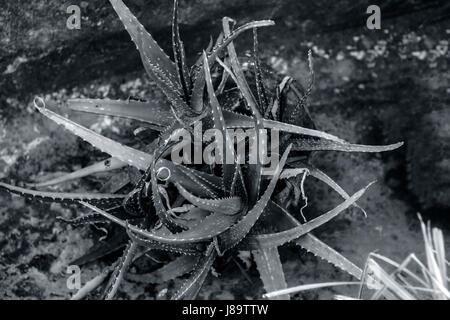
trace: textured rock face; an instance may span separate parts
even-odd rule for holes
[[[422,204],[425,209],[444,207],[450,207],[450,186],[449,182],[450,172],[450,107],[433,111],[422,118],[418,124],[417,131],[409,142],[408,155],[408,168],[411,185],[412,190]]]
[[[1,1],[0,6],[0,74],[0,88],[9,96],[23,97],[42,91],[52,90],[90,80],[140,70],[139,58],[122,25],[107,0],[82,1],[78,0],[38,0],[34,1],[19,0],[15,1]],[[321,43],[327,45],[336,45],[332,32],[353,30],[357,34],[365,32],[367,1],[353,1],[347,0],[332,4],[325,0],[316,1],[238,0],[195,0],[191,1],[180,1],[180,20],[183,38],[189,46],[187,54],[191,59],[206,46],[210,35],[217,35],[220,27],[220,19],[224,16],[230,16],[241,23],[256,19],[274,19],[277,23],[277,32],[295,31],[295,38],[289,40],[294,42],[309,41],[321,33],[331,35]],[[389,23],[399,32],[405,29],[415,28],[424,22],[443,23],[438,20],[443,18],[443,7],[448,5],[445,0],[424,1],[413,1],[402,3],[395,1],[384,1],[381,7],[383,14],[383,27]],[[172,1],[149,0],[129,0],[125,2],[165,49],[170,49],[170,24],[172,9]],[[69,15],[66,11],[68,6],[73,4],[80,5],[82,18],[80,30],[70,30],[65,26]],[[372,32],[369,36],[375,39],[382,33]]]
[[[132,72],[140,69],[139,57],[108,0],[78,1],[39,0],[35,1],[1,1],[0,20],[1,27],[0,34],[0,86],[7,94],[21,97],[25,94],[59,88],[102,77]],[[218,29],[221,17],[228,15],[241,21],[257,18],[270,17],[279,6],[275,0],[255,0],[243,2],[238,0],[225,1],[215,0],[180,1],[180,20],[187,42],[196,41],[202,35],[203,41],[188,47],[200,50],[206,46],[211,32]],[[172,1],[154,1],[131,0],[125,2],[136,15],[152,33],[161,45],[170,52],[170,27],[172,11]],[[66,22],[70,15],[66,10],[70,4],[78,4],[81,10],[81,28],[72,30],[67,29]],[[213,23],[216,27],[210,28]]]

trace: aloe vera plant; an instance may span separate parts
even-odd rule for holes
[[[166,105],[143,100],[118,101],[94,99],[76,99],[68,101],[69,107],[77,111],[133,119],[145,123],[150,130],[159,131],[159,138],[147,142],[142,151],[105,137],[46,108],[44,99],[35,98],[35,106],[39,112],[103,152],[109,154],[110,158],[56,179],[33,185],[39,188],[97,173],[132,166],[139,172],[139,178],[135,181],[117,171],[109,177],[118,188],[109,193],[61,193],[21,188],[1,182],[0,187],[12,193],[44,201],[83,205],[90,213],[65,222],[74,226],[99,223],[119,226],[119,230],[105,248],[97,248],[78,261],[92,261],[111,251],[124,247],[123,255],[116,263],[86,285],[74,298],[83,298],[108,278],[103,298],[110,299],[114,297],[127,270],[140,256],[149,251],[167,251],[173,260],[161,268],[147,275],[150,282],[167,281],[180,277],[187,277],[172,299],[195,299],[216,258],[225,255],[235,255],[238,250],[251,251],[266,291],[286,289],[286,283],[277,247],[292,243],[324,259],[359,279],[363,271],[339,253],[312,235],[311,232],[334,218],[350,206],[358,206],[356,202],[364,193],[368,186],[352,195],[347,194],[339,185],[309,162],[310,153],[317,150],[330,150],[350,152],[378,152],[392,150],[399,147],[401,143],[384,146],[368,146],[351,144],[335,136],[316,129],[306,106],[312,84],[302,93],[292,83],[292,79],[286,78],[271,94],[265,85],[259,61],[257,28],[274,25],[273,21],[267,20],[252,22],[234,29],[234,20],[223,18],[223,32],[214,44],[207,48],[192,67],[188,67],[178,28],[178,0],[174,1],[172,28],[173,61],[169,58],[121,0],[109,0],[139,51],[145,70],[167,99]],[[242,163],[235,156],[233,163],[223,163],[213,167],[173,163],[167,155],[174,146],[170,139],[177,130],[188,129],[199,120],[223,134],[222,158],[234,153],[234,142],[228,137],[228,128],[254,128],[256,133],[253,143],[259,146],[260,129],[277,130],[282,134],[280,144],[282,156],[272,175],[262,175],[263,163]],[[284,185],[299,175],[312,176],[327,184],[342,196],[343,202],[333,209],[302,224],[282,204],[275,201],[274,194],[277,185]],[[253,31],[255,85],[250,86],[238,58],[233,41],[240,35],[249,30]],[[220,103],[226,86],[239,91],[239,112]],[[286,95],[293,91],[299,99],[295,105],[287,104]],[[127,185],[131,191],[124,194],[119,193]]]

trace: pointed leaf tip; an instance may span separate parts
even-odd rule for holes
[[[46,108],[46,104],[44,99],[38,96],[36,96],[33,101],[33,103],[36,109],[37,108],[40,112],[41,110]],[[41,108],[38,104],[39,103],[42,105]]]

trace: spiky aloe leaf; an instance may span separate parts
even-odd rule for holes
[[[294,241],[294,243],[309,252],[333,265],[338,268],[359,279],[361,279],[362,274],[362,270],[345,257],[310,233],[308,233]],[[292,216],[287,210],[275,203],[271,201],[271,208],[274,212],[273,213],[277,218],[273,220],[276,223],[284,220],[285,225],[283,227],[287,229],[301,225],[299,221]]]
[[[293,241],[296,244],[308,251],[338,268],[358,278],[361,276],[361,269],[356,266],[346,258],[311,234],[310,232]],[[258,221],[259,226],[255,225],[254,230],[255,230],[254,234],[260,234],[284,231],[301,225],[299,221],[292,216],[287,210],[274,202],[270,201],[264,213]],[[268,232],[265,230],[275,230]],[[248,249],[243,246],[241,247],[244,249]],[[249,237],[253,237],[252,233]]]
[[[296,220],[285,212],[281,206],[274,202],[275,201],[270,200],[267,205],[263,213],[260,218],[255,225],[251,232],[250,237],[256,234],[259,234],[277,232],[287,230],[294,226],[292,219]]]
[[[142,236],[137,232],[132,231],[130,228],[130,224],[119,220],[115,222],[126,228],[126,231],[130,239],[149,250],[158,250],[165,251],[187,255],[200,255],[204,253],[206,248],[206,243],[180,243],[170,244],[164,243],[160,241],[156,241],[147,237]],[[167,235],[173,235],[166,227],[162,225],[161,227],[153,229],[154,232],[163,237]],[[137,227],[135,229],[144,230]]]
[[[187,205],[191,207],[184,213],[179,216],[177,222],[186,227],[186,229],[190,229],[199,225],[207,216],[211,214],[211,212],[206,210],[201,209],[192,205]]]
[[[285,76],[280,83],[276,88],[275,96],[273,100],[272,106],[268,105],[265,111],[264,116],[265,118],[269,118],[270,116],[275,120],[279,120],[280,116],[280,112],[281,106],[286,98],[287,93],[293,80],[290,76]]]
[[[262,281],[266,292],[270,292],[278,290],[286,289],[287,285],[277,247],[270,248],[261,248],[261,249],[252,251],[253,256]],[[277,299],[282,300],[287,300],[290,298],[288,294],[286,295],[277,296]]]
[[[172,296],[171,300],[179,300],[183,299],[190,300],[195,299],[204,282],[209,271],[217,255],[216,251],[214,249],[214,245],[215,244],[211,243],[206,251],[205,255],[201,257],[196,265],[193,270],[191,275],[189,279],[185,281],[179,290]]]
[[[362,275],[362,270],[353,263],[338,252],[326,244],[310,233],[306,234],[306,235],[299,238],[294,241],[294,243],[307,251],[337,267],[353,276],[359,280],[361,279]]]
[[[309,82],[307,87],[304,91],[303,95],[299,97],[297,102],[292,108],[286,107],[283,113],[282,117],[283,122],[294,124],[299,124],[306,121],[307,122],[314,127],[307,105],[307,100],[311,93],[315,79],[313,67],[313,63],[311,49],[308,52],[308,60],[310,73],[310,77]],[[295,86],[293,86],[293,90],[297,95],[297,90]]]
[[[131,100],[120,100],[98,99],[69,99],[67,102],[70,109],[75,111],[126,118],[145,122],[152,125],[152,128],[156,130],[162,131],[164,127],[171,125],[175,120],[170,109],[163,104],[146,102]]]
[[[345,142],[345,141],[333,135],[318,130],[306,128],[299,126],[285,123],[273,120],[264,119],[262,120],[264,128],[269,129],[275,129],[284,132],[314,137],[321,138],[333,141],[340,142]],[[223,112],[225,120],[227,124],[227,128],[250,128],[254,127],[254,120],[250,117],[230,111],[224,110]]]
[[[103,152],[110,154],[113,157],[141,170],[146,170],[152,162],[153,157],[149,154],[121,144],[113,140],[103,136],[74,122],[43,107],[39,107],[35,101],[36,108],[43,114],[58,124],[62,125],[67,129]],[[189,176],[193,174],[194,170],[189,170],[163,159],[159,159],[156,165],[156,169],[163,167],[167,167],[172,172],[171,181],[176,181],[190,189],[199,187],[199,183],[191,180]],[[202,172],[196,172],[195,175],[203,181],[208,181],[217,186],[220,179]],[[201,185],[212,193],[211,187]],[[201,194],[207,196],[202,188],[200,190]]]
[[[380,146],[363,145],[346,143],[339,142],[327,140],[307,139],[299,139],[293,142],[293,149],[297,151],[323,151],[321,150],[330,151],[357,152],[382,152],[395,150],[403,145],[403,142],[388,145]]]
[[[164,167],[168,167],[172,172],[171,179],[191,188],[203,196],[211,196],[215,197],[221,189],[219,185],[220,178],[206,173],[181,166],[176,165],[166,160],[162,159],[157,162],[157,168]],[[120,168],[127,165],[127,163],[115,158],[110,158],[106,160],[95,164],[90,167],[80,170],[63,177],[44,183],[46,185],[58,183],[71,179],[80,178],[89,174],[104,171],[105,168],[112,169]],[[84,139],[102,150],[104,146],[111,144],[111,140],[99,135],[92,131],[77,124],[81,130],[71,130],[72,126],[71,123],[67,128],[81,137],[89,137]],[[111,153],[118,154],[116,150],[127,151],[119,144],[113,141],[116,145],[109,149]],[[145,147],[145,151],[152,152],[157,143],[156,140],[149,145]],[[71,121],[58,115],[59,116],[58,123],[64,123]],[[144,162],[139,164],[138,169],[143,170],[148,167]],[[146,156],[149,162],[152,158],[148,153]],[[139,153],[135,156],[142,156],[143,153]],[[97,142],[97,140],[102,140],[103,143]],[[134,152],[130,154],[133,156]],[[134,149],[128,149],[133,151]]]
[[[238,28],[228,35],[224,37],[220,43],[216,44],[208,54],[207,56],[208,60],[208,64],[211,65],[215,60],[219,52],[226,48],[228,44],[235,40],[240,34],[247,30],[255,28],[269,26],[274,25],[274,22],[270,20],[263,20],[261,21],[256,21],[250,22]],[[191,105],[194,109],[199,110],[203,104],[203,94],[205,83],[205,79],[203,71],[202,73],[203,65],[203,59],[201,63],[195,65],[193,76],[193,87],[191,99]]]
[[[190,74],[192,79],[195,79],[197,75],[201,70],[202,72],[203,64],[203,54],[200,54],[193,66],[191,67]],[[216,39],[214,43],[212,36],[210,36],[210,40],[205,50],[203,51],[206,51],[208,55],[211,54],[213,48],[218,46],[223,40],[223,32],[221,32]]]
[[[268,203],[278,181],[281,172],[285,163],[291,147],[288,146],[281,159],[275,171],[271,180],[264,193],[258,201],[246,215],[234,225],[218,237],[217,244],[219,251],[223,252],[237,245],[249,232],[263,212]]]
[[[257,28],[253,29],[253,30],[253,40],[254,38],[253,45],[254,66],[255,72],[255,79],[258,97],[259,107],[261,114],[264,114],[264,111],[268,108],[269,104],[263,79],[261,65],[259,56]]]
[[[198,256],[187,255],[183,255],[176,258],[170,262],[166,264],[160,268],[150,273],[144,274],[127,274],[126,279],[138,282],[147,284],[152,283],[156,284],[163,283],[168,281],[182,276],[192,271],[199,260]]]
[[[52,185],[57,184],[86,176],[95,173],[105,171],[102,169],[109,168],[106,170],[113,169],[116,165],[114,157],[106,160],[96,163],[88,167],[78,170],[66,175],[40,183],[34,184],[29,184],[30,186],[35,187],[43,187]],[[105,192],[111,192],[113,193],[118,191],[126,185],[129,181],[129,177],[127,173],[120,173],[112,177],[101,189],[101,191]],[[118,166],[127,165],[117,160],[117,161],[120,165]],[[37,190],[23,189],[25,190],[34,192]],[[47,194],[41,194],[37,197],[44,196]],[[62,196],[64,195],[58,192],[58,196]],[[109,166],[110,161],[112,161],[111,168]],[[120,195],[121,199],[126,195]],[[112,205],[116,204],[113,201],[111,204]],[[28,196],[33,197],[33,195],[31,194]],[[114,183],[114,186],[109,185]],[[72,196],[76,196],[73,193]],[[49,201],[53,200],[47,199]]]
[[[248,179],[250,182],[248,185],[249,199],[251,206],[255,203],[259,196],[261,177],[261,171],[262,169],[260,161],[260,133],[262,129],[264,129],[263,119],[255,99],[246,80],[238,59],[233,42],[230,42],[227,48],[230,59],[231,66],[235,76],[234,78],[237,82],[238,88],[242,93],[248,106],[249,106],[254,118],[255,135],[251,142],[256,153],[257,164],[249,166]],[[231,32],[229,22],[232,20],[228,18],[223,18],[223,28],[225,37],[229,36]]]
[[[220,105],[215,95],[212,83],[209,66],[205,51],[204,53],[204,62],[205,76],[208,94],[213,116],[214,125],[215,129],[219,130],[222,135],[222,147],[220,148],[221,152],[222,163],[223,173],[223,183],[226,194],[230,193],[229,189],[224,186],[231,186],[233,180],[234,168],[234,149],[233,142],[227,130]],[[229,163],[232,158],[233,163]]]
[[[126,198],[123,203],[123,207],[127,213],[128,213],[133,216],[138,217],[142,217],[146,215],[147,214],[146,209],[143,202],[143,193],[144,191],[142,186],[138,184],[135,189],[131,192],[130,192]]]
[[[229,67],[228,66],[227,59],[224,60],[226,61],[222,61],[218,56],[215,61],[219,63],[219,64],[224,70],[224,72],[222,72],[222,76],[219,84],[215,92],[217,96],[223,93],[229,77],[232,76],[234,76]]]
[[[88,263],[95,261],[106,256],[107,255],[117,251],[126,246],[128,238],[127,234],[118,229],[113,231],[112,235],[108,235],[108,239],[103,241],[98,241],[90,248],[80,257],[70,262],[70,264],[81,266]]]
[[[181,39],[179,31],[178,18],[178,0],[174,0],[173,16],[172,23],[172,40],[173,52],[178,75],[180,83],[183,89],[185,100],[189,106],[190,101],[191,87],[191,81],[189,72],[186,61],[184,45]]]
[[[109,138],[105,137],[74,122],[56,113],[45,108],[45,104],[41,98],[40,100],[44,107],[39,107],[35,99],[35,106],[40,112],[51,120],[67,129],[103,152],[107,153],[115,158],[141,170],[147,169],[152,160],[152,156],[146,153],[127,146],[125,146]]]
[[[98,99],[73,99],[68,101],[69,107],[74,110],[91,113],[116,116],[133,119],[147,122],[156,126],[155,129],[162,129],[157,125],[166,126],[171,125],[175,120],[175,118],[170,110],[157,105],[152,105],[146,102],[136,101],[122,101]],[[285,132],[321,138],[339,142],[343,142],[343,140],[337,137],[318,130],[306,128],[273,120],[263,119],[264,128],[271,129],[276,129]],[[254,127],[254,121],[251,117],[225,110],[223,110],[223,114],[227,128],[250,128]]]
[[[257,106],[256,101],[250,89],[238,60],[238,59],[233,42],[231,41],[227,46],[228,53],[230,58],[230,61],[235,77],[238,82],[238,86],[251,110],[254,117],[258,119],[262,118]],[[225,17],[222,21],[223,28],[225,37],[229,37],[231,33],[230,27],[229,23],[233,21],[232,19]]]
[[[165,244],[174,246],[178,245],[182,246],[185,245],[196,249],[195,244],[201,242],[207,241],[219,235],[229,229],[237,219],[236,215],[231,216],[217,213],[213,213],[205,218],[202,223],[188,230],[180,232],[175,234],[163,232],[157,230],[149,231],[142,229],[137,226],[129,224],[125,221],[114,216],[103,210],[83,202],[79,202],[82,204],[127,229],[131,235],[139,235],[141,239],[148,239],[151,243],[155,242],[156,243]],[[194,244],[193,246],[188,246],[190,244]]]
[[[104,295],[105,299],[109,300],[113,299],[117,291],[124,276],[124,274],[127,270],[132,262],[135,255],[136,254],[137,244],[132,241],[129,241],[119,262],[115,268],[111,276],[106,288]]]
[[[226,231],[238,218],[236,215],[226,215],[218,213],[212,213],[204,218],[201,223],[193,227],[188,230],[179,232],[175,234],[163,234],[155,232],[151,232],[144,230],[132,225],[128,226],[131,232],[137,233],[145,238],[167,244],[181,244],[194,243],[208,241]]]
[[[130,239],[142,246],[146,247],[147,249],[156,250],[166,251],[174,253],[177,253],[185,255],[200,255],[204,253],[205,249],[205,244],[194,243],[174,244],[167,244],[156,241],[146,238],[142,236],[137,233],[131,232],[129,229],[127,232]]]
[[[23,196],[27,198],[50,202],[62,203],[67,204],[72,204],[77,202],[82,201],[104,207],[111,207],[115,206],[120,205],[125,197],[124,195],[108,194],[77,193],[57,192],[52,192],[38,191],[30,189],[27,189],[0,182],[0,189],[3,189],[11,193]]]
[[[90,213],[92,214],[88,214],[72,219],[66,219],[62,217],[57,217],[57,221],[58,220],[73,227],[77,227],[82,226],[89,224],[108,223],[110,223],[110,221],[101,215],[96,213]]]
[[[59,177],[42,182],[33,184],[30,184],[30,186],[38,188],[41,187],[45,187],[53,185],[58,184],[72,180],[79,179],[83,177],[97,173],[110,171],[124,167],[127,164],[115,158],[108,158],[108,159],[97,162],[91,165],[61,176]]]
[[[165,95],[175,110],[182,113],[189,112],[189,108],[184,100],[182,99],[183,91],[179,82],[176,67],[174,63],[170,59],[163,51],[152,37],[121,0],[110,0],[113,7],[136,45],[141,57],[144,67],[149,75],[156,83]]]
[[[234,171],[232,183],[230,189],[230,193],[233,197],[235,195],[239,195],[244,205],[247,206],[248,200],[248,194],[246,188],[245,183],[240,164],[240,157],[237,157],[235,164],[235,169]],[[244,209],[243,207],[242,212],[246,211],[245,207]]]
[[[240,197],[231,197],[219,199],[206,199],[197,197],[193,195],[179,184],[175,184],[180,194],[188,201],[192,204],[201,209],[209,211],[226,215],[234,215],[238,213],[242,210],[243,205]]]
[[[279,246],[296,239],[319,227],[334,218],[358,200],[372,183],[357,192],[351,197],[333,209],[323,214],[316,218],[298,226],[285,231],[268,234],[248,236],[245,240],[245,244],[243,247],[254,249]]]
[[[176,165],[170,162],[166,162],[162,166],[166,165],[172,173],[172,178],[168,180],[174,183],[178,183],[184,187],[190,190],[194,194],[198,196],[205,197],[218,198],[218,196],[222,194],[223,191],[221,185],[222,185],[220,177],[215,176],[204,172],[185,167],[180,165]]]

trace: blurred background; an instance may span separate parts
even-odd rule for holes
[[[303,0],[180,0],[180,27],[189,62],[193,62],[208,43],[220,33],[222,16],[233,17],[239,25],[252,20],[273,19],[277,25],[259,30],[260,53],[268,76],[281,78],[287,74],[305,85],[308,79],[307,51],[312,50],[316,82],[310,98],[310,110],[318,128],[354,143],[383,144],[405,141],[401,149],[389,153],[365,155],[330,152],[315,154],[314,163],[334,179],[350,194],[373,180],[378,181],[360,203],[368,213],[367,219],[357,210],[350,210],[318,233],[322,239],[361,266],[370,252],[376,250],[390,257],[402,259],[412,252],[424,254],[417,216],[419,212],[445,232],[448,249],[450,241],[450,3],[446,1],[378,1],[344,0],[339,2]],[[131,140],[137,124],[129,121],[70,113],[64,103],[69,98],[80,97],[126,99],[130,96],[166,102],[145,74],[138,53],[111,6],[107,0],[76,1],[42,0],[0,0],[0,179],[14,183],[36,181],[86,166],[103,156],[90,146],[42,118],[32,107],[33,98],[38,95],[57,103],[58,112],[125,143]],[[66,298],[69,292],[65,285],[65,266],[102,238],[102,230],[70,230],[54,220],[57,215],[72,217],[77,210],[56,205],[38,204],[0,192],[0,298]],[[288,248],[281,251],[288,285],[348,279],[342,272],[299,249]],[[172,1],[127,0],[124,1],[170,56]],[[209,299],[258,298],[263,294],[252,285],[259,281],[253,266],[248,266],[249,281],[243,281],[238,269],[235,274],[224,272],[224,278],[209,277],[199,298]],[[339,202],[339,196],[314,181],[307,181],[306,187],[310,205],[306,213],[324,212]],[[128,298],[148,298],[162,289],[161,285],[142,286],[128,280],[119,295]],[[367,7],[376,3],[381,9],[381,30],[369,30],[366,25]],[[81,29],[69,30],[66,26],[67,6],[77,4],[81,10]],[[299,298],[319,299],[330,298],[334,294],[352,292],[348,287],[299,294]],[[92,177],[58,186],[65,190],[93,190],[98,182]],[[251,32],[238,39],[236,45],[242,57],[252,48]],[[83,267],[83,282],[100,270],[97,263]]]

